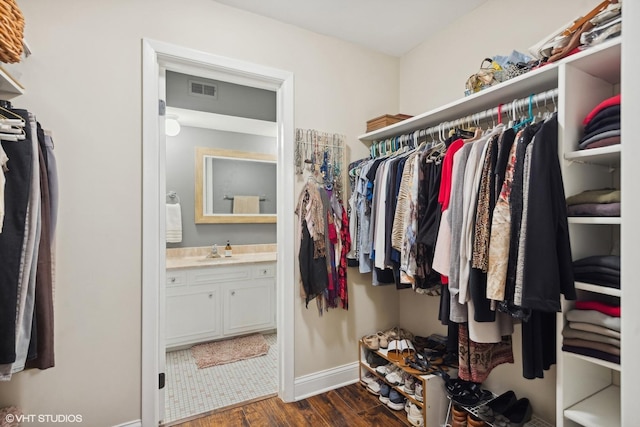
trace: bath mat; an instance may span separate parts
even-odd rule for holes
[[[192,347],[191,350],[193,356],[199,369],[225,364],[260,356],[267,354],[269,346],[262,334],[255,334],[247,336],[219,341],[201,344]]]

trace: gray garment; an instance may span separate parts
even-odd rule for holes
[[[468,143],[455,153],[452,172],[451,195],[451,200],[449,205],[451,234],[450,263],[448,281],[448,287],[450,294],[451,301],[450,306],[450,320],[457,323],[466,322],[468,318],[467,306],[458,302],[460,266],[459,262],[460,256],[460,240],[462,232],[463,215],[464,211],[463,206],[464,175],[467,161],[474,144]]]
[[[514,293],[514,305],[522,306],[522,296],[524,276],[525,250],[527,235],[526,231],[528,215],[528,200],[532,155],[531,155],[535,141],[535,136],[526,148],[523,169],[523,194],[522,217],[520,227],[520,239],[518,243],[518,251],[516,267],[516,275]]]
[[[54,146],[52,138],[50,135],[45,134],[44,140],[46,148],[47,162],[47,166],[51,212],[51,230],[50,237],[52,242],[54,241],[58,212],[58,205],[59,189],[57,169],[57,164],[54,152]]]
[[[366,176],[373,162],[369,162],[362,166],[356,188],[357,196],[356,207],[357,211],[359,228],[358,233],[358,239],[359,273],[368,273],[372,271],[372,264],[369,256],[371,249],[371,242],[369,236],[369,232],[371,216],[371,211],[369,203],[366,198],[366,193],[368,181]]]
[[[586,203],[584,204],[579,204],[568,206],[567,211],[568,216],[606,216],[617,217],[621,215],[621,203]]]
[[[593,136],[584,141],[580,143],[578,147],[580,149],[584,149],[590,144],[594,142],[602,139],[621,135],[621,130],[619,129],[615,129],[617,130],[612,130],[603,132]]]
[[[594,310],[578,310],[574,309],[567,312],[566,315],[567,320],[571,322],[581,322],[588,323],[614,330],[620,332],[621,328],[621,319],[619,318],[613,317]]]
[[[39,245],[40,219],[39,221],[41,200],[40,187],[40,174],[38,150],[37,129],[35,118],[29,113],[29,124],[31,131],[31,142],[34,155],[32,157],[32,170],[29,201],[25,226],[25,231],[21,259],[21,264],[18,287],[18,307],[16,321],[16,358],[13,364],[6,364],[0,365],[0,380],[11,380],[11,374],[23,370],[25,365],[30,341],[35,301],[35,287],[37,260]]]
[[[582,339],[585,340],[598,342],[606,344],[613,345],[619,348],[620,346],[620,339],[607,336],[591,332],[574,329],[567,325],[562,332],[563,337],[566,338]]]
[[[590,323],[578,322],[569,322],[569,327],[573,329],[578,330],[597,333],[598,334],[603,335],[614,338],[620,339],[622,334],[618,331],[613,330],[602,326],[596,325]]]

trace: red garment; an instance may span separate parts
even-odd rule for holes
[[[338,294],[343,309],[348,309],[347,273],[347,254],[350,250],[351,246],[351,240],[349,230],[349,221],[346,209],[343,209],[342,220],[342,225],[340,233],[342,242],[342,247],[339,265],[338,268]]]
[[[621,101],[621,95],[619,94],[614,96],[603,101],[599,104],[587,115],[583,121],[584,126],[588,125],[590,121],[594,118],[594,116],[604,109],[616,105],[620,105]]]
[[[451,187],[453,162],[454,154],[464,145],[464,141],[462,139],[458,139],[449,146],[446,152],[443,160],[438,200],[441,206],[441,210],[444,212],[448,207],[450,201]]]
[[[594,310],[602,313],[612,317],[621,317],[621,306],[613,306],[597,301],[575,301],[575,308],[581,310]]]

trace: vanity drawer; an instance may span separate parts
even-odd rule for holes
[[[242,281],[251,279],[251,269],[231,264],[230,266],[218,266],[210,268],[191,270],[189,280],[190,286],[207,285],[214,283],[234,281]]]
[[[253,277],[258,278],[270,278],[275,277],[275,272],[276,268],[275,264],[270,264],[264,263],[266,264],[259,264],[253,267]]]
[[[170,270],[166,272],[166,284],[168,287],[181,286],[186,285],[186,271]]]

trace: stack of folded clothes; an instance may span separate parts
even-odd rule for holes
[[[584,127],[584,135],[579,141],[578,149],[589,149],[613,145],[621,143],[620,106],[621,96],[619,94],[601,102],[586,116],[583,122]]]
[[[567,212],[568,216],[596,216],[619,217],[621,210],[621,194],[620,190],[609,188],[603,188],[605,189],[589,190],[585,191],[567,198]]]
[[[597,301],[577,301],[574,309],[566,313],[567,324],[562,332],[563,338],[562,351],[576,353],[620,364],[620,333],[621,323],[619,306],[614,306]]]
[[[616,255],[598,255],[580,259],[573,262],[574,279],[576,281],[594,284],[611,288],[620,289],[620,256]]]

